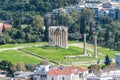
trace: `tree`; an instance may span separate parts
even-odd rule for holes
[[[108,55],[108,53],[105,58],[105,63],[104,61],[105,65],[106,66],[110,65],[110,63],[111,63]]]
[[[12,77],[13,76],[13,72],[15,72],[10,68],[14,65],[12,63],[6,60],[1,60],[0,63],[0,69],[6,71],[7,72],[7,76]]]
[[[17,71],[26,71],[25,64],[21,62],[17,64],[16,67]]]
[[[105,41],[107,42],[110,38],[109,29],[107,29],[105,33]]]
[[[92,30],[94,26],[93,22],[90,22],[90,26],[89,35],[89,39],[93,34],[93,30]]]
[[[20,18],[19,16],[18,20],[17,24],[18,22],[17,28],[19,29],[23,28],[21,27],[22,23],[21,16]]]
[[[89,73],[90,73],[94,72],[92,73],[96,74],[100,73],[100,66],[98,65],[91,65],[87,68],[89,69]]]
[[[80,33],[82,34],[86,33],[86,29],[90,24],[90,22],[93,22],[94,18],[94,11],[90,9],[84,9],[81,11],[80,24]]]
[[[34,28],[36,31],[40,31],[44,29],[44,21],[43,17],[40,16],[40,15],[37,15],[33,16],[32,20],[32,24]]]
[[[51,15],[50,14],[46,14],[44,17],[44,21],[45,29],[44,31],[45,39],[43,40],[48,41],[48,29],[51,24],[52,26]]]
[[[35,36],[33,36],[29,33],[26,33],[25,41],[26,40],[28,42],[35,42]]]
[[[14,36],[15,39],[25,39],[25,34],[26,33],[22,32],[22,30],[18,30],[16,34]]]
[[[119,40],[119,33],[117,31],[115,34],[115,38],[114,42],[120,41]]]
[[[25,64],[26,70],[29,71],[34,71],[36,66],[36,65],[29,64]]]
[[[81,21],[80,28],[80,32],[83,36],[84,33],[86,33],[86,22],[84,18],[82,17],[81,16]]]
[[[0,34],[0,44],[6,44],[6,41],[3,36],[1,32]]]
[[[73,17],[71,16],[67,13],[63,13],[61,14],[57,17],[58,19],[58,25],[61,25],[69,27],[71,23],[72,25],[74,22]]]
[[[24,32],[32,34],[33,32],[32,27],[33,26],[29,25],[24,29]]]
[[[100,23],[101,23],[103,28],[104,28],[106,24],[107,24],[107,25],[111,23],[112,20],[107,16],[106,15],[101,17],[100,18]]]
[[[44,60],[40,62],[40,65],[47,65],[51,63],[47,60]]]
[[[3,27],[2,32],[6,32],[6,29],[4,24]]]

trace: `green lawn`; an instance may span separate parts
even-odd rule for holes
[[[118,53],[120,53],[120,50],[115,50],[103,47],[99,46],[97,47],[98,53],[98,58],[100,59],[104,59],[104,57],[108,54],[110,58],[114,58],[113,59],[115,58],[115,54]],[[92,53],[92,56],[94,56],[94,49],[94,45],[92,44],[87,43],[86,46],[87,44],[87,49],[90,49],[93,50],[91,53]],[[69,41],[69,43],[76,43],[83,44],[83,42],[73,41]],[[88,51],[89,51],[90,50],[88,50]]]
[[[77,62],[84,61],[88,61],[95,60],[99,59],[103,60],[107,53],[109,56],[109,57],[114,59],[115,58],[115,54],[118,53],[120,53],[120,51],[110,50],[110,49],[98,46],[98,58],[96,59],[93,57],[94,55],[94,45],[90,44],[87,44],[87,53],[90,53],[92,56],[90,57],[82,57],[74,59],[69,58],[65,59],[64,57],[66,56],[70,56],[74,55],[75,56],[83,54],[83,49],[78,47],[69,46],[69,48],[67,49],[50,47],[42,47],[38,46],[40,47],[36,46],[37,45],[46,44],[48,42],[39,42],[35,43],[31,43],[17,44],[10,44],[2,45],[1,44],[0,49],[6,48],[19,47],[26,47],[28,48],[24,48],[24,49],[32,52],[36,54],[49,59],[52,60],[62,63]],[[23,52],[21,52],[17,50],[9,50],[11,51],[6,51],[0,52],[0,59],[5,59],[10,61],[14,63],[22,62],[27,63],[39,63],[41,60],[33,56]],[[69,44],[74,43],[83,44],[82,42],[74,41],[69,41]]]
[[[69,43],[67,44],[76,43],[82,43],[80,41],[76,40],[71,40],[67,42]]]
[[[103,60],[107,53],[109,56],[109,57],[114,59],[115,58],[115,54],[118,53],[120,53],[120,51],[118,51],[110,50],[110,49],[98,46],[98,58],[95,59],[94,56],[94,46],[91,44],[87,44],[87,47],[93,50],[92,52],[89,50],[87,50],[87,53],[89,53],[93,56],[89,57],[81,57],[74,59],[69,58],[65,59],[64,57],[70,55],[68,56],[72,55],[76,55],[74,56],[78,55],[83,54],[83,49],[82,48],[70,46],[68,49],[57,48],[49,47],[42,48],[40,47],[26,48],[24,49],[30,51],[36,54],[49,59],[52,60],[63,63],[73,62],[88,61],[100,59]],[[79,43],[84,44],[82,42]]]
[[[58,61],[60,62],[63,61],[65,56],[69,56],[72,55],[70,56],[74,55],[77,56],[75,55],[79,55],[83,53],[83,49],[76,47],[71,47],[71,46],[67,49],[60,48],[48,47],[43,48],[39,47],[27,48],[24,49],[30,51],[34,53],[43,57],[45,57],[51,60]]]
[[[10,44],[0,45],[0,49],[7,48],[20,47],[25,46],[29,46],[27,47],[32,46],[44,44],[48,43],[46,42],[37,42],[35,43],[27,43],[15,44]]]
[[[35,57],[30,55],[23,52],[21,52],[17,50],[8,50],[10,51],[6,51],[0,52],[0,60],[6,60],[10,61],[15,64],[19,62],[21,62],[33,64],[39,63],[41,60]]]
[[[98,58],[100,59],[104,59],[104,57],[108,54],[110,58],[114,58],[113,59],[115,58],[115,54],[118,53],[120,53],[120,51],[115,50],[103,47],[99,46],[97,46],[98,54]],[[87,44],[88,45],[86,46],[94,51],[94,45],[92,44]],[[93,54],[91,55],[94,55],[94,52],[92,52]]]
[[[101,58],[99,59],[103,58],[108,54],[110,58],[114,58],[113,59],[115,58],[115,54],[118,53],[120,53],[120,51],[116,51],[108,48],[98,47],[99,58]]]

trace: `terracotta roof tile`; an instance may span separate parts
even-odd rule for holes
[[[72,74],[72,72],[68,70],[61,70],[55,69],[51,69],[48,74],[49,75],[68,75]]]
[[[4,24],[5,28],[11,28],[13,26],[7,23],[0,23],[0,33],[2,31],[3,27]]]
[[[51,69],[50,70],[48,73],[48,75],[66,75],[77,74],[78,72],[82,72],[87,71],[87,69],[78,67],[68,66],[70,67],[66,67],[62,69],[53,69],[55,68]]]
[[[6,23],[2,24],[6,27],[4,28],[8,28],[12,27],[10,24]]]

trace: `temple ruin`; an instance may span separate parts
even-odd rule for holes
[[[52,47],[58,46],[62,48],[68,48],[68,28],[63,26],[50,26],[49,29],[49,46],[54,46]]]
[[[98,53],[97,50],[97,35],[94,35],[94,58],[97,58]],[[87,55],[86,50],[87,49],[86,46],[86,34],[84,34],[84,44],[83,42],[84,50],[84,55]]]

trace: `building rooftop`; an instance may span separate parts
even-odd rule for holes
[[[33,72],[16,72],[14,74],[16,79],[17,78],[22,78],[27,77],[33,75]]]
[[[50,69],[50,72],[49,70],[48,75],[65,75],[78,74],[76,73],[87,71],[87,69],[85,68],[83,68],[70,66],[69,67],[65,67],[58,69],[60,68],[55,69],[57,68]]]
[[[3,25],[5,28],[11,28],[13,26],[8,23],[0,23],[0,33],[3,29]]]

